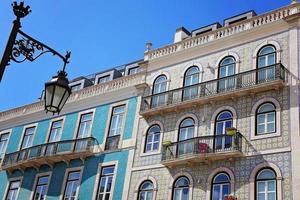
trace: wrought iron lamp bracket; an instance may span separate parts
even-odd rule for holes
[[[55,55],[61,58],[64,62],[63,71],[65,70],[65,66],[69,63],[69,60],[71,52],[67,51],[65,56],[62,55],[53,49],[39,41],[33,38],[22,31],[18,29],[18,33],[21,37],[15,39],[13,47],[11,52],[10,59],[17,63],[21,63],[27,60],[32,62],[44,54],[48,53],[52,53],[55,57]]]

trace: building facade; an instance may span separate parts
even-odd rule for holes
[[[58,116],[47,115],[43,109],[43,102],[35,103],[1,113],[1,136],[1,153],[0,193],[1,199],[122,199],[124,189],[129,182],[128,175],[131,168],[128,161],[132,159],[135,140],[135,117],[138,110],[138,100],[136,86],[140,84],[144,73],[130,75],[119,77],[108,82],[99,83],[83,88],[77,86],[65,107],[63,112]]]
[[[223,26],[217,23],[191,31],[181,27],[176,30],[173,44],[156,49],[149,43],[143,59],[124,66],[96,74],[92,76],[75,78],[70,84],[73,93],[59,116],[51,116],[44,113],[42,101],[0,113],[0,151],[1,155],[0,192],[1,199],[57,199],[158,200],[222,200],[230,197],[246,200],[296,200],[300,198],[300,178],[299,171],[300,161],[299,102],[299,53],[300,36],[299,32],[300,4],[294,1],[289,5],[258,16],[253,10],[224,20]]]
[[[238,199],[261,200],[272,199],[283,200],[300,198],[298,168],[299,170],[299,109],[298,94],[299,26],[299,3],[294,3],[285,7],[258,16],[252,11],[226,19],[222,28],[218,23],[189,32],[184,28],[176,29],[174,43],[156,50],[148,49],[145,53],[144,67],[147,69],[146,86],[142,99],[136,148],[133,165],[128,199],[156,199],[163,200],[184,199],[221,200],[230,195]]]

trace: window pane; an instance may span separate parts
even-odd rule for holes
[[[154,141],[159,141],[160,139],[160,134],[155,134],[154,137]]]
[[[275,179],[276,177],[275,173],[270,169],[265,169],[263,170],[258,174],[257,179]]]
[[[69,176],[68,180],[74,180],[79,179],[80,175],[80,173],[78,172],[73,172],[75,173],[70,173]]]
[[[271,191],[275,191],[275,181],[268,181],[268,191],[270,192]]]
[[[105,167],[104,169],[103,167],[102,174],[102,175],[113,174],[114,172],[114,167]]]
[[[180,196],[181,190],[180,189],[176,189],[174,192],[174,194],[175,200],[181,200],[180,198],[181,194]]]
[[[258,187],[257,190],[258,188],[258,192],[264,192],[265,190],[265,182],[259,182],[257,183]]]
[[[223,123],[222,122],[218,122],[217,125],[216,131],[216,135],[224,134],[223,133]]]
[[[273,111],[272,113],[268,113],[267,117],[267,121],[270,122],[274,122],[275,120],[275,114]]]
[[[269,55],[268,56],[268,64],[267,62],[268,66],[276,64],[275,63],[275,54],[271,54]]]
[[[234,69],[235,65],[233,64],[231,65],[229,65],[228,68],[228,76],[233,75],[234,75]]]
[[[261,114],[262,115],[258,115],[257,118],[257,122],[258,124],[262,124],[265,123],[265,115]]]
[[[257,134],[261,134],[265,133],[265,125],[258,125],[257,128]]]
[[[213,200],[219,200],[221,194],[219,193],[221,193],[220,189],[220,185],[214,185],[213,188]]]
[[[214,183],[229,182],[229,178],[226,174],[222,173],[218,175],[217,175],[214,180]]]
[[[159,146],[159,144],[158,143],[154,143],[153,146],[153,150],[158,150]]]
[[[269,123],[267,126],[267,132],[270,133],[275,132],[275,123]]]
[[[266,59],[264,55],[263,57],[259,57],[258,62],[258,67],[260,68],[261,67],[265,67],[266,65]]]
[[[229,184],[225,184],[227,185],[223,185],[223,192],[222,190],[223,194],[222,193],[223,196],[226,195],[230,194]]]
[[[175,184],[175,187],[182,187],[190,185],[189,184],[189,182],[187,178],[183,177],[182,177],[178,179]]]
[[[189,190],[188,188],[184,188],[182,192],[182,200],[188,200]]]
[[[258,200],[267,200],[265,198],[265,194],[263,193],[259,193],[258,196]]]
[[[276,196],[275,192],[271,192],[273,193],[268,193],[268,200],[276,200]]]
[[[221,67],[220,70],[220,78],[225,77],[227,76],[226,71],[226,67]]]
[[[262,105],[259,107],[258,113],[267,112],[274,111],[275,110],[275,106],[274,108],[273,104],[269,103],[266,103]]]

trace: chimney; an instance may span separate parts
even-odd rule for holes
[[[174,38],[174,43],[180,42],[181,41],[190,36],[191,34],[188,30],[183,27],[179,27],[181,28],[177,28],[176,31]]]

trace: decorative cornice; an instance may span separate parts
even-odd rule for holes
[[[204,34],[198,35],[200,36],[191,37],[177,43],[172,44],[153,50],[145,52],[144,56],[144,60],[153,60],[165,56],[181,51],[195,47],[226,37],[258,27],[283,19],[290,16],[296,15],[300,10],[300,3],[295,3],[288,6],[257,16],[253,17],[253,18],[229,25]]]
[[[135,86],[139,85],[145,82],[145,71],[132,75],[122,77],[108,82],[103,84],[94,85],[83,89],[73,93],[72,94],[69,98],[66,104],[72,103],[98,95],[107,93],[123,89],[124,88],[131,87],[135,88]],[[0,112],[0,121],[4,121],[17,117],[30,114],[44,110],[44,101],[41,101],[23,106],[2,112]]]

